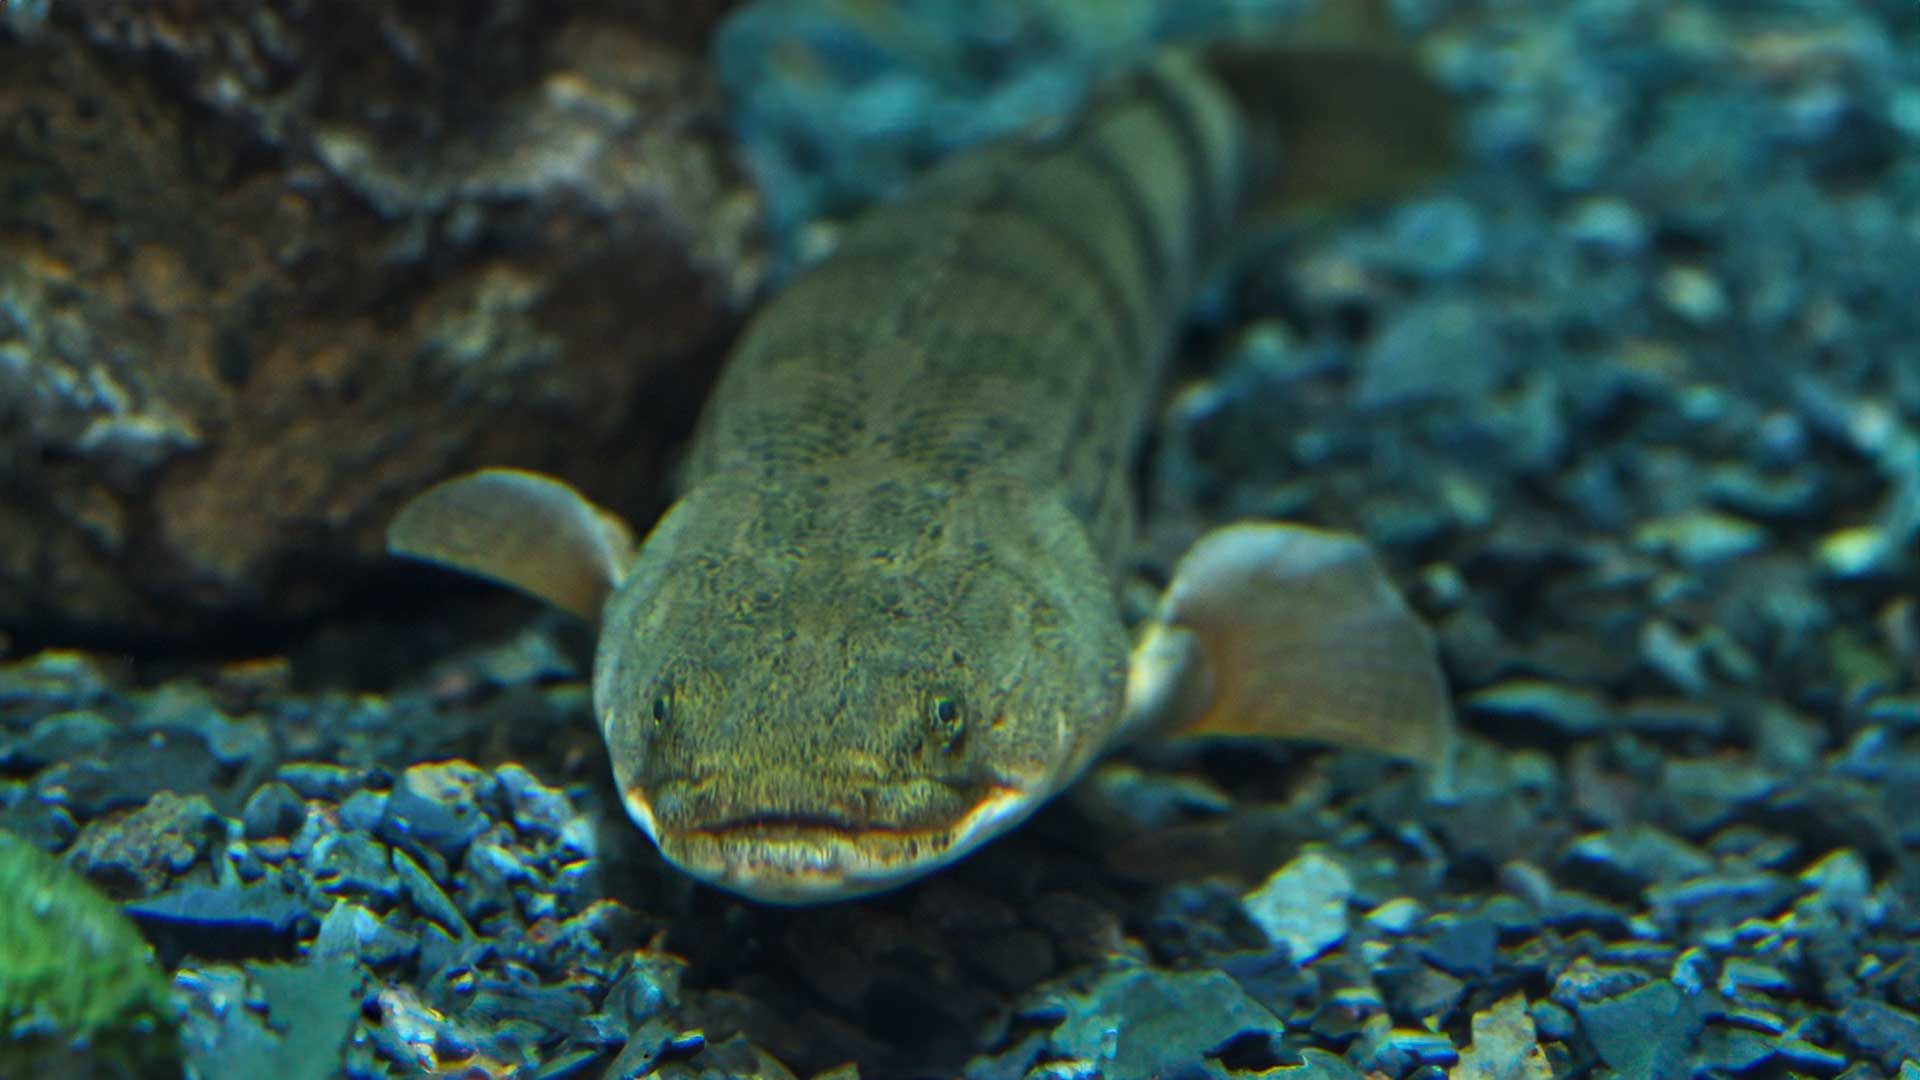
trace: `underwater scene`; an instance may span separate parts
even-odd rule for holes
[[[1920,5],[1911,0],[330,0],[0,0],[0,1078],[1087,1080],[1920,1079]]]

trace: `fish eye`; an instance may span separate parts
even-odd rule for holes
[[[670,691],[663,691],[653,698],[651,709],[651,714],[655,724],[662,724],[667,720],[671,710]]]
[[[956,698],[945,694],[936,694],[931,699],[928,709],[929,717],[933,723],[942,751],[947,754],[959,753],[966,740],[967,732],[960,703]]]

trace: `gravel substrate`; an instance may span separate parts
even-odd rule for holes
[[[763,908],[693,884],[663,865],[618,806],[587,707],[582,634],[553,615],[530,615],[404,666],[382,661],[415,626],[373,627],[281,659],[134,670],[108,658],[53,651],[0,664],[0,825],[52,852],[122,904],[169,972],[193,1076],[853,1077],[1124,1078],[1920,1077],[1920,9],[1910,4],[1584,0],[1550,6],[1419,0],[1394,5],[1465,112],[1469,148],[1459,173],[1399,204],[1270,230],[1203,301],[1147,462],[1141,590],[1210,524],[1278,516],[1367,534],[1439,634],[1466,740],[1457,799],[1436,803],[1419,774],[1377,757],[1262,745],[1151,746],[1112,760],[1017,832],[924,882],[871,900],[809,909]],[[1020,80],[1055,48],[1069,72],[1166,27],[1145,3],[1124,27],[988,22],[934,36],[969,43],[961,64],[893,22],[858,24],[774,115],[761,95],[741,106],[754,156],[786,162],[801,138],[840,155],[777,200],[795,258],[832,239],[831,215],[862,196],[818,177],[889,170],[947,147],[853,131],[886,103],[936,116],[987,84],[1058,104]],[[815,21],[844,4],[793,7]]]

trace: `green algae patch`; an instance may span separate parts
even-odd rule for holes
[[[151,960],[149,946],[118,906],[53,857],[11,833],[0,831],[0,1023],[0,1076],[178,1076],[180,1072],[178,1041],[165,978]]]

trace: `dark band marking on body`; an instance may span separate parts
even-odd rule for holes
[[[1129,296],[1110,261],[1099,254],[1080,231],[1031,199],[1027,186],[1021,185],[1011,189],[995,203],[994,209],[1036,229],[1049,238],[1097,286],[1103,307],[1110,318],[1124,320],[1128,328],[1126,339],[1128,347],[1121,351],[1130,373],[1139,374],[1147,362],[1151,335],[1148,313],[1139,309]]]
[[[1019,261],[1008,259],[977,244],[957,244],[946,256],[945,262],[959,273],[1010,284],[1032,297],[1041,315],[1064,314],[1078,340],[1110,357],[1125,352],[1126,342],[1117,339],[1124,333],[1111,324],[1103,324],[1084,310],[1085,304],[1075,302],[1059,290],[1052,280]]]
[[[1171,252],[1166,249],[1164,240],[1150,218],[1148,206],[1130,170],[1101,137],[1089,137],[1077,141],[1066,153],[1071,159],[1085,164],[1103,181],[1108,184],[1135,237],[1137,249],[1146,262],[1148,294],[1164,298],[1170,295],[1167,277],[1174,260]],[[1156,322],[1165,313],[1155,310]]]
[[[1223,230],[1221,193],[1215,191],[1213,173],[1200,122],[1196,116],[1187,90],[1174,82],[1164,71],[1151,67],[1139,74],[1138,81],[1145,100],[1154,107],[1155,113],[1172,132],[1181,148],[1182,163],[1188,175],[1191,194],[1188,203],[1188,236],[1200,238],[1202,251],[1211,248]]]

